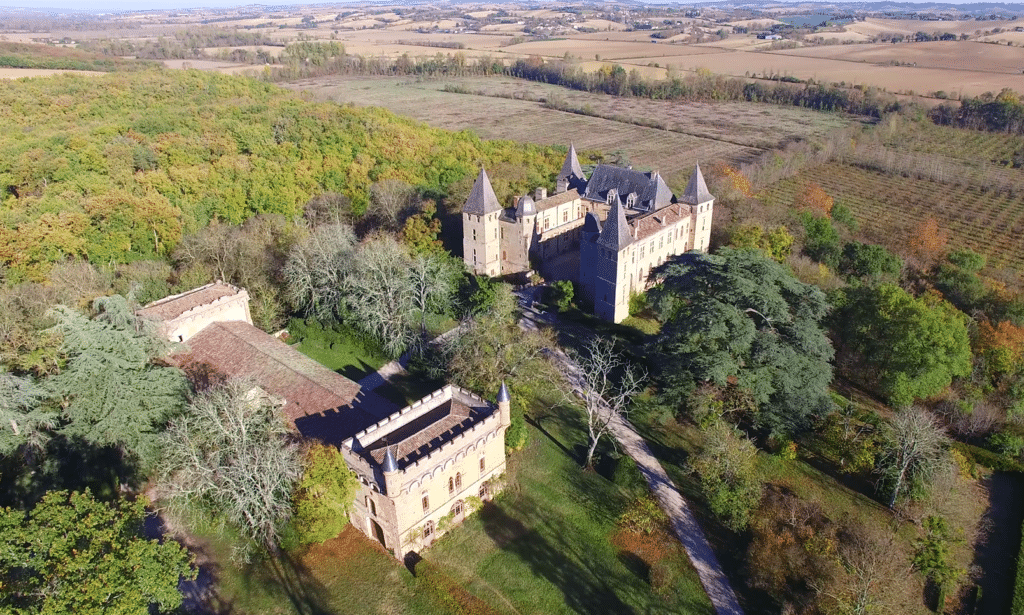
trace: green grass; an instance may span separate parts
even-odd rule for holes
[[[355,381],[378,369],[390,360],[377,348],[361,339],[354,333],[341,326],[324,328],[314,321],[294,319],[289,324],[289,341],[296,349],[317,362]]]
[[[435,562],[502,613],[712,613],[711,605],[680,545],[673,540],[668,556],[677,573],[671,588],[660,595],[651,589],[645,565],[612,544],[617,518],[631,495],[599,474],[581,470],[573,452],[585,444],[581,428],[570,410],[559,408],[547,410],[543,404],[533,409],[542,430],[531,427],[529,445],[509,461],[511,485],[493,506],[488,507],[440,540],[424,557]]]

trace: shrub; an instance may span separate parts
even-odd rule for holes
[[[508,451],[518,451],[523,449],[528,442],[529,434],[524,418],[521,416],[513,416],[510,425],[505,434],[505,446]]]
[[[612,482],[621,487],[631,490],[641,488],[645,485],[645,481],[635,461],[627,455],[622,455],[619,459],[612,476]]]
[[[618,522],[619,526],[626,530],[640,534],[650,535],[665,525],[668,521],[667,517],[660,507],[656,499],[650,493],[632,500],[620,517]]]

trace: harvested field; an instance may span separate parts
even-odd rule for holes
[[[1010,29],[1020,26],[1024,26],[1024,20],[1004,21],[975,21],[971,20],[955,21],[892,20],[888,19],[867,18],[863,21],[858,21],[847,25],[845,29],[871,36],[888,33],[911,35],[917,32],[962,34],[975,35],[995,28]]]
[[[935,68],[962,71],[993,72],[1018,75],[1024,67],[1024,53],[1019,48],[968,41],[929,42],[892,44],[888,43],[857,45],[810,47],[775,52],[771,55],[783,55],[810,58],[816,58],[878,64],[887,64],[892,62],[915,63],[920,68]]]
[[[905,253],[908,238],[913,237],[923,221],[934,216],[940,227],[951,232],[950,247],[967,248],[988,256],[990,267],[1010,267],[1020,271],[1024,268],[1024,191],[994,191],[978,186],[953,185],[920,179],[912,180],[897,174],[890,174],[842,164],[827,164],[803,172],[796,177],[776,183],[763,191],[761,197],[768,204],[789,205],[807,182],[817,183],[837,201],[849,206],[862,228],[865,240],[887,246],[898,253]]]
[[[471,129],[484,138],[513,139],[547,145],[565,145],[573,141],[578,148],[625,152],[635,165],[659,170],[674,187],[682,188],[695,162],[725,161],[736,164],[753,159],[767,147],[776,146],[790,139],[822,133],[849,121],[842,118],[795,109],[776,109],[752,104],[696,105],[654,101],[616,99],[545,86],[509,79],[475,79],[418,82],[391,78],[371,79],[332,78],[302,81],[289,86],[338,102],[382,106],[441,128],[458,130]],[[548,109],[539,102],[444,92],[443,87],[452,82],[470,91],[493,87],[492,94],[514,95],[518,87],[522,96],[539,97],[563,92],[566,104],[590,104],[596,113],[626,114],[635,119],[656,118],[670,127],[699,132],[700,136]]]
[[[669,56],[697,55],[716,52],[703,47],[672,45],[647,42],[617,41],[590,42],[583,44],[575,39],[528,42],[507,47],[506,50],[528,55],[537,55],[551,57],[562,57],[567,53],[573,56],[589,59],[596,54],[603,60],[615,60],[625,58],[658,58]]]

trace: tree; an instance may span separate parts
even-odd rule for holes
[[[157,460],[160,433],[167,420],[182,408],[187,388],[186,380],[179,369],[155,363],[154,359],[162,355],[165,346],[153,336],[142,330],[142,323],[136,321],[123,298],[102,298],[93,305],[99,313],[95,319],[90,319],[70,308],[58,306],[52,311],[57,323],[54,330],[62,336],[62,351],[67,359],[62,370],[45,381],[46,391],[58,402],[62,416],[58,431],[67,437],[80,437],[94,446],[117,446],[126,456],[137,458],[145,468]]]
[[[523,382],[550,382],[555,380],[555,372],[544,350],[555,345],[550,333],[541,331],[523,331],[516,322],[516,300],[508,284],[498,284],[490,287],[494,292],[490,307],[464,321],[459,333],[445,341],[444,351],[447,356],[448,375],[453,382],[469,389],[490,395],[499,388],[503,379]]]
[[[842,529],[839,536],[838,561],[841,565],[833,567],[833,575],[822,584],[814,584],[814,589],[822,595],[822,600],[829,612],[852,615],[867,615],[878,612],[888,612],[897,598],[892,580],[907,577],[907,566],[900,556],[899,547],[893,533],[884,527],[853,525]]]
[[[384,350],[394,356],[400,355],[414,337],[409,325],[416,303],[416,290],[409,274],[409,257],[404,247],[390,236],[381,235],[361,245],[356,253],[352,267],[344,282],[345,319],[376,338]]]
[[[894,277],[899,276],[903,263],[900,258],[882,246],[853,241],[848,243],[844,246],[839,265],[840,271],[846,275],[864,278],[878,279],[884,276]]]
[[[833,321],[842,352],[847,360],[854,363],[859,377],[874,385],[896,407],[907,407],[915,400],[935,395],[951,384],[953,376],[966,376],[971,370],[971,354],[965,316],[948,303],[931,294],[916,299],[895,284],[882,284],[877,286],[847,287],[838,296],[839,306],[833,314]]]
[[[569,351],[570,362],[567,366],[567,374],[573,391],[581,397],[587,422],[588,446],[584,467],[591,467],[594,453],[601,438],[608,434],[612,422],[626,415],[630,403],[635,396],[643,391],[646,374],[642,369],[630,364],[616,351],[612,340],[595,337],[586,344],[582,353]]]
[[[785,262],[790,255],[794,239],[784,225],[768,230],[757,224],[746,224],[738,227],[732,234],[730,241],[730,245],[736,248],[749,248],[761,250],[769,257],[778,262]]]
[[[761,498],[762,486],[757,477],[756,466],[756,447],[727,423],[716,421],[704,433],[704,449],[689,462],[689,469],[698,476],[702,490],[712,511],[726,527],[738,533],[747,527],[751,513],[757,506]]]
[[[797,198],[795,204],[798,209],[808,210],[813,214],[819,216],[829,217],[833,206],[833,198],[829,195],[818,185],[814,183],[808,183]]]
[[[945,251],[950,236],[949,232],[941,228],[934,217],[929,217],[922,222],[911,236],[910,247],[916,255],[926,262],[932,262],[938,259]]]
[[[338,317],[343,299],[344,281],[350,269],[355,250],[356,239],[353,230],[347,224],[333,223],[317,227],[305,238],[297,243],[289,253],[284,270],[288,300],[293,307],[321,320]]]
[[[547,300],[560,312],[565,312],[571,307],[575,292],[572,282],[568,280],[559,280],[552,283],[547,290]]]
[[[306,450],[303,459],[304,470],[293,497],[294,515],[287,533],[296,546],[315,543],[321,543],[338,535],[348,522],[348,514],[360,485],[359,479],[346,463],[341,452],[336,447],[314,444]]]
[[[164,457],[162,466],[161,489],[173,509],[185,514],[227,523],[257,546],[268,549],[277,549],[281,530],[292,515],[292,496],[294,487],[301,474],[301,457],[297,445],[279,416],[275,403],[249,381],[232,380],[194,395],[184,413],[171,421],[163,439]]]
[[[803,252],[808,256],[816,261],[824,264],[833,269],[838,268],[841,252],[840,237],[831,220],[827,217],[815,216],[805,212],[800,216],[805,229]]]
[[[914,407],[898,412],[883,433],[881,449],[876,470],[880,476],[879,487],[888,493],[888,506],[893,509],[898,499],[909,496],[914,497],[920,496],[927,488],[928,484],[941,472],[949,469],[950,462],[947,450],[948,439],[932,415],[922,409]]]
[[[442,252],[422,252],[413,255],[410,260],[408,271],[413,293],[412,302],[413,308],[419,315],[420,342],[425,343],[428,336],[426,321],[428,313],[445,313],[451,309],[451,301],[455,292],[457,277],[464,269],[462,263]]]
[[[44,392],[29,377],[20,377],[10,373],[0,365],[0,455],[8,455],[24,444],[40,448],[47,438],[48,432],[56,426],[58,417],[55,413],[39,406]]]
[[[0,551],[0,606],[7,613],[74,613],[83,615],[117,613],[148,613],[154,606],[161,612],[172,612],[180,606],[182,598],[177,586],[180,578],[195,579],[197,570],[192,568],[189,553],[174,541],[147,540],[141,534],[146,513],[143,501],[118,500],[109,504],[97,501],[87,489],[84,493],[48,492],[30,512],[7,509],[0,510],[0,541],[4,546]]]
[[[689,253],[675,257],[656,271],[663,284],[649,292],[664,324],[655,341],[665,393],[677,403],[684,404],[696,388],[704,383],[737,388],[751,398],[757,410],[755,424],[773,431],[786,432],[804,428],[811,417],[827,411],[831,405],[826,390],[831,380],[833,350],[819,323],[828,309],[824,294],[818,288],[799,282],[786,268],[756,251],[723,249],[716,255]]]
[[[414,253],[445,253],[442,243],[438,238],[441,231],[441,220],[435,217],[436,211],[436,204],[432,201],[428,201],[423,204],[422,212],[411,216],[406,219],[402,231],[402,240],[410,249]]]
[[[417,195],[416,190],[406,182],[394,179],[386,179],[371,185],[370,190],[370,207],[367,213],[369,217],[388,230],[395,230],[399,228],[399,222],[414,208]]]

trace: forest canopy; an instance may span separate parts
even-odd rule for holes
[[[184,234],[203,228],[212,220],[237,224],[257,214],[301,215],[305,203],[324,193],[338,193],[350,199],[356,212],[364,211],[372,184],[388,179],[406,182],[426,193],[445,195],[448,187],[483,166],[508,165],[522,169],[523,190],[549,183],[563,156],[557,151],[519,143],[481,140],[471,132],[447,132],[373,108],[364,109],[312,102],[300,95],[255,80],[195,71],[155,71],[90,77],[70,76],[0,82],[0,121],[8,128],[0,134],[0,270],[7,283],[44,278],[53,263],[73,256],[104,264],[168,257]]]

